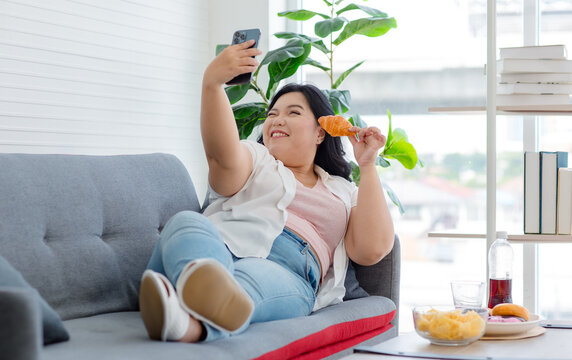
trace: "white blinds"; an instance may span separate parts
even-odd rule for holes
[[[116,154],[166,152],[176,154],[192,172],[195,182],[206,179],[199,129],[200,84],[204,68],[214,51],[210,51],[207,33],[208,1],[194,0],[0,0],[0,152],[91,154]]]

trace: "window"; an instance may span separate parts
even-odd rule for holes
[[[454,279],[485,279],[487,259],[485,239],[427,237],[428,232],[444,230],[484,234],[486,229],[486,118],[484,114],[441,114],[428,112],[428,107],[486,105],[486,78],[484,74],[486,59],[486,0],[441,0],[436,2],[387,0],[383,1],[370,1],[367,5],[381,10],[396,18],[398,26],[380,38],[354,37],[336,51],[335,65],[339,73],[362,59],[368,60],[344,82],[343,88],[352,90],[352,113],[357,112],[370,124],[387,131],[387,110],[391,110],[393,127],[404,128],[425,164],[425,168],[408,171],[396,163],[381,172],[381,177],[397,193],[407,212],[402,215],[392,206],[396,230],[402,242],[402,265],[400,331],[413,331],[410,307],[423,304],[452,304],[449,282]],[[521,234],[523,226],[523,119],[519,117],[497,116],[497,229]],[[550,318],[572,316],[572,307],[567,300],[572,292],[572,286],[558,286],[572,282],[572,270],[564,266],[571,251],[572,245],[544,244],[539,246],[539,313]],[[566,44],[572,52],[572,5],[569,1],[540,0],[540,44]],[[497,0],[497,47],[520,46],[523,40],[523,16],[524,1]],[[548,117],[540,120],[540,149],[571,151],[572,123],[569,117]],[[523,245],[514,244],[515,258],[513,281],[513,302],[523,304]],[[319,70],[306,67],[304,79],[321,87],[329,86],[325,77]],[[320,2],[304,2],[304,8],[320,11]],[[311,56],[320,60],[316,51]]]

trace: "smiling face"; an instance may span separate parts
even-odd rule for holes
[[[317,147],[323,140],[325,135],[324,131],[318,124],[306,98],[301,92],[289,92],[280,97],[269,111],[268,116],[263,126],[263,140],[264,144],[275,158],[282,161],[288,167],[312,165],[314,160]]]

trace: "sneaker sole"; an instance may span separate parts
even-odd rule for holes
[[[162,331],[164,324],[164,315],[163,305],[159,291],[155,283],[151,277],[145,276],[142,280],[140,288],[140,295],[139,299],[140,313],[149,337],[153,340],[162,340]]]
[[[182,290],[182,299],[185,304],[194,314],[210,323],[227,331],[234,332],[247,322],[253,310],[253,304],[249,296],[221,265],[211,263],[207,263],[202,265],[191,273],[185,282],[185,285]]]

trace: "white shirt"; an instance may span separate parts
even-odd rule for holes
[[[247,146],[253,158],[253,170],[242,189],[230,197],[224,197],[210,189],[209,205],[203,213],[216,227],[225,243],[233,254],[239,257],[256,257],[265,258],[269,255],[274,239],[281,234],[286,223],[287,215],[286,209],[293,199],[296,191],[296,181],[292,172],[272,156],[264,145],[252,141],[245,140],[240,141]],[[333,261],[319,289],[314,307],[314,311],[329,305],[341,302],[345,293],[344,282],[348,264],[343,237],[334,252]],[[338,176],[331,176],[317,165],[315,170],[327,188],[344,202],[349,215],[352,207],[357,205],[358,188],[352,183]]]

